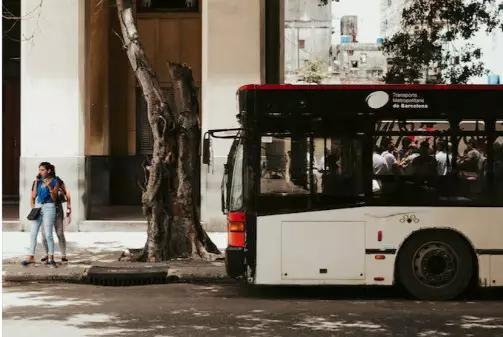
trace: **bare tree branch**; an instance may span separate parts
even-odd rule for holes
[[[22,16],[16,16],[7,8],[5,4],[2,4],[3,10],[2,17],[5,19],[13,21],[13,23],[11,27],[3,33],[3,37],[7,38],[12,41],[21,42],[33,41],[35,36],[35,32],[40,28],[39,23],[41,19],[42,9],[44,0],[40,0],[40,2],[29,12]],[[35,15],[36,17],[36,24],[35,22],[36,29],[34,29],[32,33],[29,37],[24,36],[20,39],[15,39],[7,34],[21,21],[26,20],[32,20]]]

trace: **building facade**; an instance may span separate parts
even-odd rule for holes
[[[19,151],[6,156],[6,144],[4,140],[4,159],[11,163],[19,161],[18,169],[12,169],[9,176],[4,175],[3,182],[14,180],[17,184],[10,193],[18,191],[20,228],[28,229],[24,215],[30,211],[30,189],[41,161],[51,161],[56,167],[57,175],[62,177],[72,194],[72,223],[69,230],[79,230],[85,221],[114,219],[112,217],[99,219],[96,211],[108,206],[120,206],[121,213],[133,209],[141,215],[139,181],[143,180],[142,162],[149,151],[152,140],[145,122],[145,103],[118,36],[120,29],[114,1],[88,0],[44,0],[42,6],[35,0],[21,0],[20,13],[22,20],[20,36],[34,36],[30,41],[21,42],[19,49],[20,89],[19,107],[4,108],[3,115],[18,114],[20,122],[3,126],[19,130]],[[236,118],[236,91],[240,86],[250,83],[279,82],[282,61],[279,22],[282,18],[283,2],[278,0],[257,0],[143,1],[137,0],[135,6],[135,14],[142,43],[163,87],[167,86],[166,61],[187,62],[192,68],[195,81],[200,89],[202,132],[214,128],[232,128],[238,126]],[[225,220],[220,211],[220,184],[223,172],[223,167],[230,145],[229,141],[215,140],[213,144],[213,161],[209,167],[203,165],[201,175],[201,218],[207,229],[225,230]]]
[[[380,6],[381,10],[380,14],[381,18],[380,30],[380,34],[382,38],[388,38],[392,36],[401,29],[401,14],[403,10],[412,0],[380,0]]]
[[[307,0],[284,0],[284,60],[285,82],[289,83],[293,83],[297,82],[297,70],[303,68],[307,61],[315,59],[319,59],[326,63],[327,67],[330,66],[330,52],[332,33],[332,15],[331,13],[332,5],[330,0],[326,6],[319,6],[319,1]]]
[[[384,56],[377,43],[342,43],[335,46],[334,61],[334,82],[342,84],[383,84],[382,80],[386,67],[386,57]]]

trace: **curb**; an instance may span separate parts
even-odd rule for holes
[[[87,277],[87,272],[90,266],[79,266],[77,267],[66,268],[66,272],[62,273],[60,272],[56,273],[57,269],[50,270],[50,272],[40,273],[33,273],[28,270],[21,272],[16,272],[4,270],[2,274],[2,281],[8,283],[40,283],[84,283]]]
[[[147,230],[147,225],[145,221],[139,220],[84,220],[79,223],[78,226],[72,224],[67,230],[67,232],[126,232],[145,233]],[[2,223],[2,232],[25,232],[29,231],[29,227],[24,228],[23,223],[19,220],[4,220]],[[218,225],[211,225],[201,224],[207,233],[217,233],[226,232],[226,227]]]
[[[184,273],[181,271],[176,269],[168,270],[167,279],[167,283],[223,283],[225,284],[238,283],[237,280],[231,279],[225,274],[207,272],[193,273]]]
[[[2,221],[2,232],[23,232],[23,230],[22,225],[20,221],[12,220],[6,220]]]
[[[4,283],[65,283],[112,286],[137,285],[146,284],[141,281],[154,277],[163,284],[178,283],[237,283],[237,281],[228,277],[224,271],[205,271],[197,267],[188,267],[186,271],[180,268],[152,267],[154,268],[129,266],[119,267],[91,266],[85,266],[65,267],[63,273],[60,268],[54,269],[40,269],[44,272],[34,272],[31,267],[21,271],[14,271],[4,270],[2,277]],[[98,280],[105,280],[105,282],[95,282]],[[124,280],[125,282],[117,281],[118,280]],[[163,279],[158,279],[160,275]]]

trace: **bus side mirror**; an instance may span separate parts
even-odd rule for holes
[[[211,142],[209,136],[207,139],[206,136],[203,140],[203,147],[202,160],[203,164],[208,165],[210,164],[210,150]]]

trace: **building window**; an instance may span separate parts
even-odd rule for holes
[[[137,11],[141,13],[142,12],[199,12],[199,0],[168,0],[170,1],[162,0],[137,0]]]
[[[298,41],[299,49],[305,49],[305,40],[303,39],[299,39]]]
[[[140,87],[136,89],[137,104],[137,154],[143,155],[147,155],[152,154],[153,146],[153,137],[151,129],[149,124],[147,110],[147,104]]]

